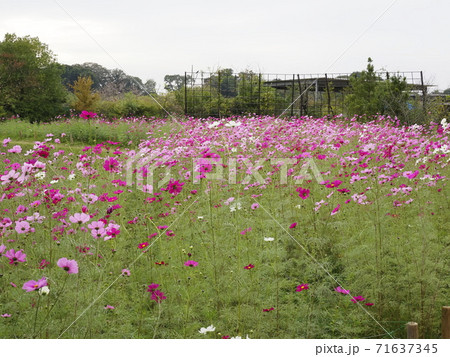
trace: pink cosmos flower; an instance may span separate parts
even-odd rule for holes
[[[7,247],[6,246],[2,244],[1,246],[0,244],[0,257],[1,257],[3,253],[6,249]]]
[[[8,318],[12,316],[13,315],[9,314],[6,313],[1,315],[0,316],[4,318]]]
[[[2,185],[8,184],[13,182],[19,177],[20,173],[21,172],[16,172],[15,170],[11,170],[5,175],[0,176],[0,180],[2,181]]]
[[[38,290],[43,287],[48,285],[48,283],[45,277],[44,277],[37,281],[31,280],[25,283],[24,284],[22,288],[28,292]]]
[[[27,233],[30,231],[30,224],[26,221],[16,221],[16,224],[15,229],[18,234],[22,234]]]
[[[115,307],[110,305],[106,305],[104,308],[105,310],[109,310],[110,311],[115,309]]]
[[[63,257],[58,260],[57,265],[58,266],[64,270],[69,274],[77,274],[78,272],[78,265],[76,261],[74,260],[68,260],[67,258]]]
[[[17,265],[20,262],[25,262],[26,260],[26,254],[21,250],[17,251],[17,252],[13,249],[11,249],[5,253],[4,256],[10,260],[9,263],[9,264],[13,265]]]
[[[69,220],[73,223],[83,224],[89,221],[90,220],[90,216],[88,214],[82,213],[75,213],[74,215],[69,217]]]
[[[357,303],[359,301],[364,301],[365,299],[364,297],[360,296],[356,296],[354,297],[350,300],[354,303]]]
[[[22,151],[22,149],[20,145],[15,145],[15,146],[7,151],[10,153],[21,153]]]
[[[332,217],[333,215],[337,214],[341,206],[339,203],[332,211],[331,213]]]
[[[158,303],[160,303],[167,298],[162,291],[158,290],[154,290],[151,295],[151,299],[157,302]]]
[[[307,189],[300,187],[299,187],[295,190],[299,193],[299,197],[303,199],[304,200],[308,198],[310,193],[310,191],[311,190]]]
[[[142,242],[144,243],[140,243],[138,246],[139,249],[143,249],[147,247],[149,244],[149,242]]]
[[[91,112],[84,110],[83,110],[80,115],[81,118],[87,120],[93,118],[97,116],[97,113]]]
[[[119,161],[117,159],[113,158],[107,158],[104,163],[103,167],[105,170],[106,171],[115,171],[120,165]]]
[[[166,188],[170,194],[178,195],[182,190],[182,186],[186,183],[180,183],[177,179],[176,181],[172,180],[170,180],[170,181]]]
[[[153,284],[148,285],[148,290],[146,291],[151,292],[152,292],[161,285],[155,283],[151,283]]]
[[[254,203],[251,205],[251,209],[255,210],[256,209],[260,206],[259,205],[258,203]]]
[[[130,270],[126,269],[122,269],[122,276],[130,276],[131,274]]]
[[[305,284],[299,284],[301,285],[297,286],[296,291],[299,292],[304,290],[308,290],[309,289],[309,285],[304,283]]]
[[[327,188],[333,188],[337,187],[336,188],[340,186],[342,183],[342,181],[338,180],[336,180],[332,182],[327,184],[326,185]]]
[[[350,290],[346,290],[339,286],[338,287],[334,289],[337,292],[344,294],[350,294]]]
[[[193,267],[198,266],[198,262],[191,260],[189,260],[185,262],[184,265],[186,266]]]

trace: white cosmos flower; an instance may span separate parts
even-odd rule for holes
[[[238,121],[237,122],[232,120],[228,122],[224,125],[227,127],[237,127],[241,125],[242,123]]]
[[[53,184],[58,183],[59,180],[53,180],[49,182],[51,183],[49,184]]]
[[[216,127],[221,124],[219,123],[221,122],[217,121],[215,122],[211,123],[213,124],[208,125],[208,128],[211,129]]]
[[[205,328],[204,327],[200,328],[199,333],[202,334],[206,334],[208,332],[213,332],[215,331],[215,327],[212,325],[209,326]]]
[[[69,180],[73,180],[75,178],[75,174],[71,174],[66,178]]]
[[[36,174],[35,175],[36,178],[39,179],[44,179],[46,177],[46,173],[44,171],[40,171],[42,172],[39,172]]]
[[[274,241],[274,238],[272,237],[264,237],[264,241],[271,242],[269,241]]]
[[[48,287],[49,286],[43,286],[43,287],[39,289],[39,295],[44,295],[44,296],[49,294],[50,290]]]

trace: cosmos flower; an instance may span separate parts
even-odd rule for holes
[[[303,199],[304,200],[308,198],[310,194],[310,190],[309,189],[301,188],[303,187],[299,187],[295,190],[299,193],[299,197]]]
[[[58,260],[57,265],[59,267],[66,271],[69,274],[77,274],[78,272],[78,265],[76,261],[74,260],[68,260],[67,258],[63,257]]]
[[[205,328],[204,327],[200,328],[199,333],[202,334],[206,334],[208,332],[214,332],[216,328],[212,325],[209,326]]]
[[[14,249],[11,249],[6,252],[7,253],[2,254],[11,261],[9,261],[9,264],[13,265],[17,265],[20,262],[25,262],[26,260],[26,255],[22,250],[18,250],[17,253]]]
[[[338,286],[338,287],[334,289],[337,292],[344,294],[350,294],[350,290],[346,290],[344,289],[340,286]]]
[[[90,220],[90,216],[88,214],[82,213],[75,213],[74,215],[69,217],[69,219],[72,223],[83,224],[89,221]]]
[[[40,280],[36,281],[32,280],[28,281],[23,285],[22,289],[26,290],[28,292],[38,290],[48,285],[48,283],[45,277],[42,277]]]
[[[191,260],[189,260],[185,262],[184,265],[186,266],[193,267],[198,266],[198,262]]]
[[[365,299],[364,297],[360,296],[356,296],[354,297],[350,300],[354,303],[357,303],[359,301],[364,301]]]
[[[301,284],[296,287],[296,291],[299,292],[304,291],[302,290],[307,290],[309,289],[309,285],[304,283],[302,284]]]

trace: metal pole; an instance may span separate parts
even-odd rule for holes
[[[220,119],[221,113],[220,109],[221,103],[221,74],[219,69],[218,74],[218,116]]]
[[[188,108],[187,99],[187,74],[185,71],[184,82],[184,98],[185,96],[184,105],[184,113],[186,117],[187,115]]]
[[[420,73],[421,81],[422,91],[422,95],[423,109],[425,116],[426,114],[426,99],[427,89],[424,84],[423,76],[423,72],[421,70]]]
[[[261,115],[261,73],[259,73],[259,77],[258,90],[258,115]]]
[[[291,112],[290,114],[292,118],[294,115],[294,109],[295,91],[295,74],[293,74],[292,81],[291,101],[292,105],[291,106]]]
[[[334,115],[333,110],[331,104],[331,96],[329,86],[327,74],[325,73],[326,88],[327,92],[328,109],[328,113]]]

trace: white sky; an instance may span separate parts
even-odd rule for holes
[[[423,71],[426,82],[437,85],[440,90],[450,87],[450,0],[380,0],[374,1],[338,0],[238,0],[217,1],[211,0],[95,0],[0,0],[0,41],[6,32],[37,37],[55,53],[59,62],[68,64],[95,62],[107,68],[121,68],[128,74],[140,77],[144,81],[152,77],[162,89],[164,74],[183,74],[192,68],[205,71],[231,67],[237,71],[247,69],[265,73],[345,73],[365,69],[369,55],[373,59],[375,68],[391,71]],[[375,20],[394,2],[393,6],[377,21]]]

